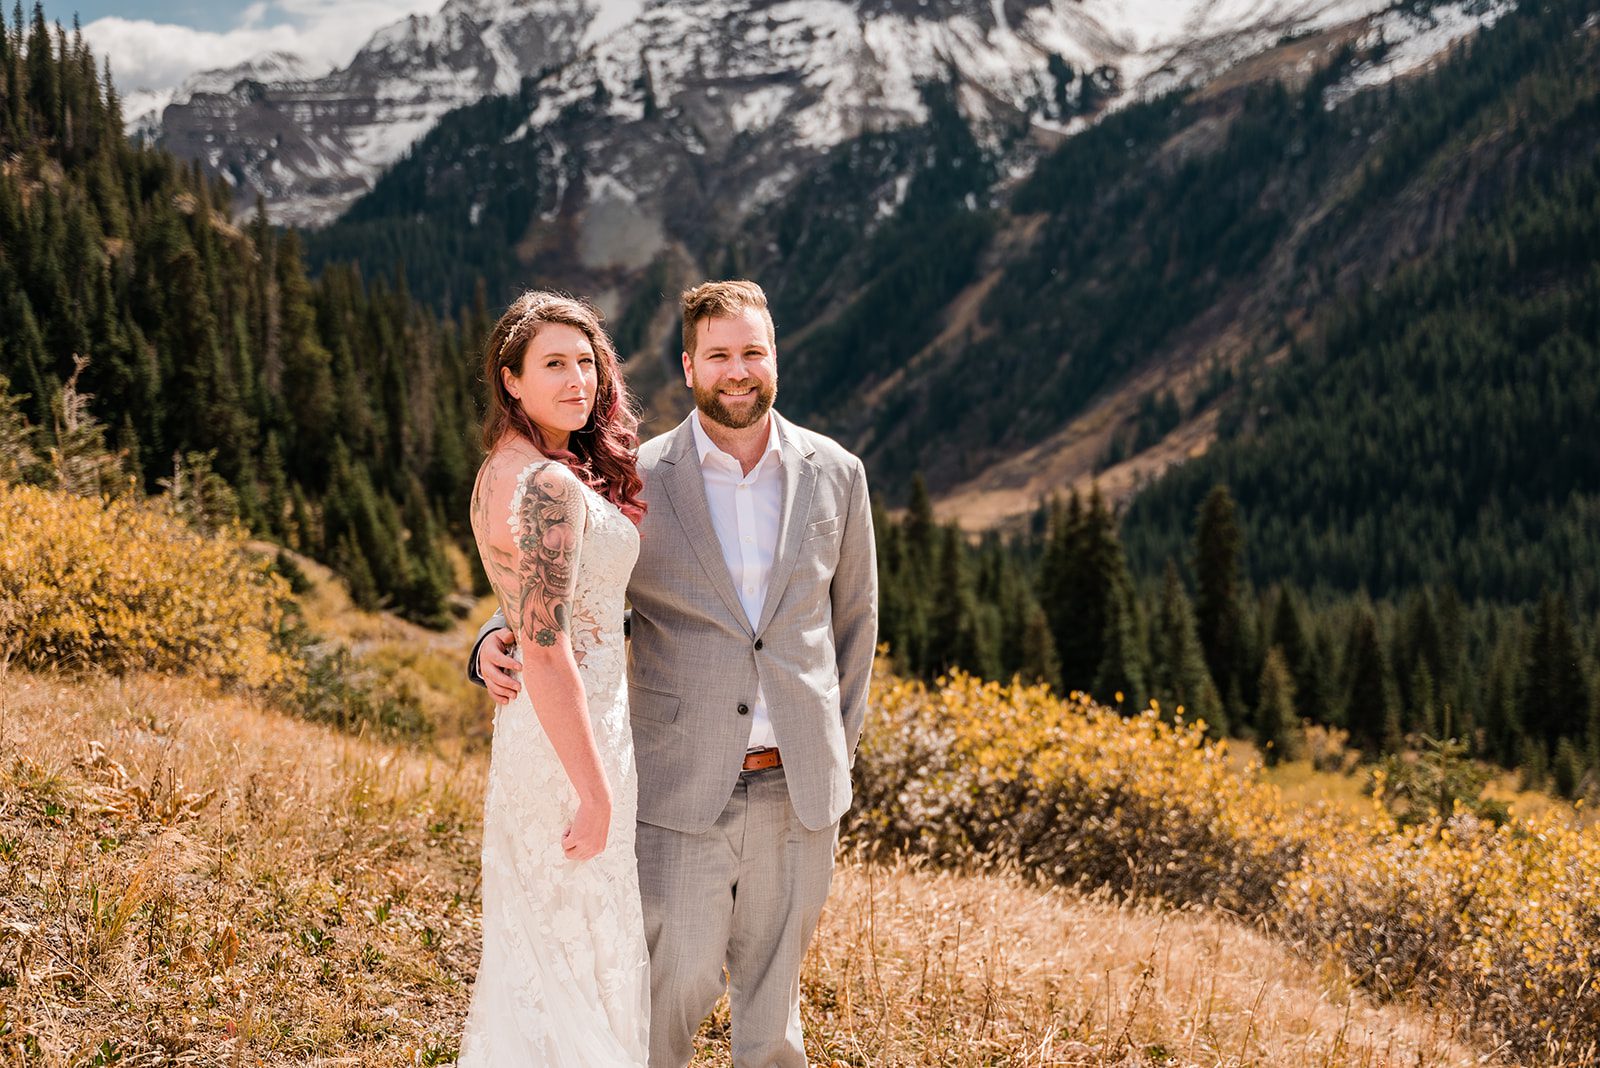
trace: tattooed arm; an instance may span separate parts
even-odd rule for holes
[[[579,810],[562,843],[568,859],[584,860],[603,851],[610,822],[611,794],[591,730],[586,700],[570,639],[577,560],[584,532],[586,510],[578,480],[560,463],[548,462],[528,470],[518,502],[517,535],[514,541],[507,526],[499,547],[506,555],[484,561],[497,572],[496,586],[505,575],[501,562],[509,562],[514,572],[514,586],[502,592],[508,615],[518,635],[525,683],[537,717],[578,796]],[[510,508],[512,493],[505,494],[503,509]]]
[[[512,610],[521,638],[544,648],[554,647],[563,635],[570,639],[576,564],[586,517],[585,505],[576,478],[560,463],[548,462],[532,469],[524,479],[517,520],[520,531],[516,557],[519,580],[519,604]]]

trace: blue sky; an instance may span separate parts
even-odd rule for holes
[[[85,25],[108,15],[132,19],[144,19],[163,24],[175,24],[209,31],[225,31],[237,25],[249,4],[249,0],[169,0],[147,3],[130,3],[125,0],[80,0],[76,3],[65,0],[45,0],[44,7],[48,18],[69,26],[75,11]]]
[[[109,57],[118,89],[126,96],[139,90],[168,91],[199,70],[232,66],[268,51],[287,51],[299,55],[312,69],[328,69],[346,62],[374,31],[411,13],[434,12],[444,5],[441,0],[80,0],[45,0],[46,16],[68,26],[76,10],[92,48],[102,57]]]

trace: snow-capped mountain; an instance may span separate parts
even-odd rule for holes
[[[154,132],[165,146],[185,157],[201,159],[236,184],[242,201],[263,194],[280,221],[312,225],[332,218],[446,112],[490,94],[516,91],[522,79],[568,63],[590,45],[584,31],[599,24],[594,8],[580,0],[449,0],[437,14],[407,17],[377,32],[345,67],[314,77],[296,57],[278,53],[236,67],[197,74],[165,101],[158,96],[139,100],[125,111],[131,132]],[[160,108],[160,122],[151,122],[151,109]]]
[[[648,137],[622,132],[663,117],[682,152],[743,176],[726,190],[743,210],[781,195],[806,159],[865,131],[916,123],[925,116],[918,84],[954,78],[963,110],[976,126],[994,131],[1032,127],[1045,139],[1071,131],[1116,102],[1200,82],[1284,38],[1370,18],[1390,5],[1388,0],[451,0],[435,15],[410,17],[379,31],[345,68],[310,78],[283,55],[195,77],[161,110],[160,136],[169,149],[204,161],[236,182],[244,202],[261,192],[281,221],[315,225],[331,220],[447,111],[490,94],[532,89],[527,131],[539,130],[581,102],[606,121],[590,125],[586,158],[592,198],[660,218],[648,204],[672,183],[674,168],[661,156],[661,122]],[[1435,50],[1479,21],[1461,13],[1442,33],[1434,21],[1413,34]],[[158,97],[128,109],[130,127],[151,130]]]

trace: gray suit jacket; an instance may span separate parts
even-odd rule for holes
[[[713,528],[689,421],[643,445],[638,461],[649,509],[641,529],[641,552],[627,591],[633,608],[630,653],[630,701],[639,780],[639,820],[691,834],[709,829],[723,810],[740,776],[758,680],[766,697],[791,799],[800,821],[815,831],[834,823],[848,809],[851,798],[850,769],[863,725],[877,634],[877,584],[874,536],[863,464],[839,444],[775,415],[781,437],[783,492],[780,532],[762,615],[753,628],[745,616]],[[504,622],[498,615],[484,627],[478,640]]]

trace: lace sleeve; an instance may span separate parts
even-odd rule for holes
[[[513,535],[519,588],[520,618],[515,622],[519,635],[545,647],[556,645],[559,634],[570,634],[578,561],[587,524],[587,511],[580,482],[562,463],[542,459],[530,465],[519,475],[507,519]]]

